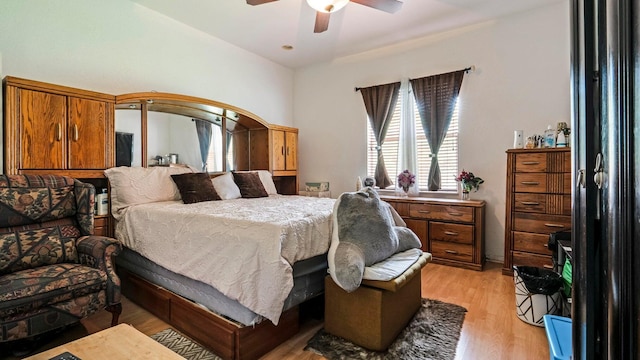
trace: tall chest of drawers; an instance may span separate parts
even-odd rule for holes
[[[412,229],[420,239],[422,244],[422,250],[432,254],[432,262],[482,271],[485,260],[484,255],[484,216],[485,202],[483,201],[413,197],[398,197],[381,195],[381,199],[389,203],[396,210],[406,223],[408,228]]]
[[[553,269],[552,253],[547,247],[549,235],[554,232],[571,228],[571,157],[569,148],[551,148],[549,149],[516,149],[507,151],[505,245],[503,275],[513,275],[513,266],[532,266]]]

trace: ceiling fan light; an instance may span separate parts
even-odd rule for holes
[[[308,5],[314,9],[319,12],[327,13],[331,13],[335,12],[339,10],[349,3],[349,0],[307,0]]]

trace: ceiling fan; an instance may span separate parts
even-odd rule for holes
[[[401,8],[403,3],[397,0],[307,0],[307,4],[316,10],[316,18],[315,22],[314,33],[320,33],[325,31],[328,29],[330,14],[339,10],[350,2],[356,3],[390,13],[395,13]],[[252,5],[259,5],[271,2],[278,0],[246,0],[247,4]]]

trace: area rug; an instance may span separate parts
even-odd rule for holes
[[[319,354],[330,360],[347,359],[388,360],[395,359],[416,360],[420,359],[429,360],[451,360],[455,358],[456,349],[465,315],[466,309],[457,305],[429,299],[422,299],[422,306],[414,317],[386,352],[376,352],[365,349],[339,337],[326,333],[323,328],[310,339],[305,349]]]
[[[150,336],[152,339],[163,345],[179,355],[189,360],[217,360],[222,358],[215,355],[195,342],[170,328],[169,328]]]

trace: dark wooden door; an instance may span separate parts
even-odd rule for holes
[[[640,149],[636,140],[640,134],[640,124],[638,106],[640,90],[639,65],[640,54],[638,22],[640,10],[635,0],[573,0],[572,5],[572,36],[573,144],[574,177],[573,218],[574,279],[572,316],[573,320],[573,351],[575,359],[640,359],[638,344],[640,285],[640,195]]]

